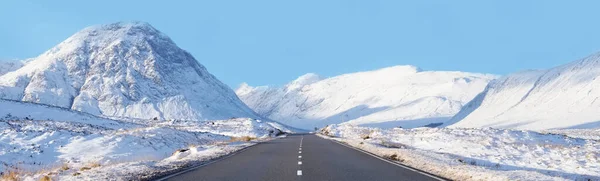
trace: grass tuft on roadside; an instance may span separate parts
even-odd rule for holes
[[[254,137],[246,136],[243,136],[239,137],[232,137],[230,138],[230,142],[249,142],[253,140],[255,140],[258,138]]]

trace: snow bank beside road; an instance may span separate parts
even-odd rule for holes
[[[235,137],[244,137],[248,140],[259,139],[259,141],[266,140],[291,130],[279,130],[286,127],[275,123],[248,118],[208,121],[136,120],[114,120],[58,107],[38,104],[4,100],[0,100],[0,150],[0,177],[8,176],[10,172],[16,173],[19,179],[27,178],[37,180],[41,177],[46,176],[52,179],[67,180],[104,180],[108,179],[125,180],[142,178],[146,175],[150,176],[167,171],[172,171],[227,154],[252,144],[253,143],[236,143],[231,140],[243,140]],[[174,157],[175,150],[188,150]]]
[[[331,125],[321,130],[321,134],[332,136],[336,140],[344,142],[352,146],[383,156],[393,159],[407,165],[455,180],[594,180],[600,180],[600,141],[592,139],[575,138],[563,135],[537,132],[493,129],[465,129],[435,128],[402,129],[398,128],[390,129],[383,129],[360,127],[349,125]]]
[[[256,143],[230,143],[232,144],[209,145],[191,146],[180,150],[185,150],[185,152],[181,152],[179,151],[163,159],[155,160],[145,160],[119,163],[110,165],[103,166],[99,168],[94,168],[84,171],[76,170],[69,173],[56,176],[54,178],[58,180],[71,180],[75,181],[84,180],[138,180],[156,179],[156,178],[166,174],[174,173],[182,169],[186,169],[198,165],[206,163],[208,161],[227,155]],[[29,179],[33,179],[43,177],[43,174],[39,174],[29,177]],[[73,174],[75,173],[80,173],[80,175]]]
[[[0,154],[0,171],[4,174],[16,171],[20,179],[38,180],[42,177],[47,176],[52,179],[65,180],[138,180],[168,173],[199,164],[206,161],[228,154],[261,141],[265,141],[273,138],[282,132],[273,133],[276,129],[264,127],[250,131],[244,125],[254,128],[258,128],[247,121],[233,120],[221,120],[220,123],[230,125],[240,125],[239,130],[237,126],[229,130],[222,130],[226,133],[238,131],[236,136],[249,135],[251,142],[233,142],[235,137],[205,132],[206,127],[197,127],[198,131],[180,129],[168,126],[155,126],[139,127],[128,129],[113,129],[85,124],[79,124],[55,121],[17,120],[0,120]],[[218,128],[212,132],[219,132]]]

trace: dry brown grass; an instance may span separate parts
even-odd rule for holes
[[[241,137],[231,137],[230,142],[248,142],[253,140],[257,140],[255,139],[257,138],[248,136],[243,136]]]
[[[16,171],[10,171],[7,173],[3,173],[5,174],[1,175],[0,180],[5,181],[18,181],[19,176],[19,172],[15,170]]]
[[[327,130],[325,129],[322,129],[321,132],[322,134],[327,136],[331,137],[333,136],[329,134],[331,133]]]
[[[375,133],[374,130],[369,130],[368,133],[364,133],[360,135],[362,136],[359,136],[364,140],[370,139],[374,137],[372,135]]]
[[[369,139],[372,137],[368,134],[364,134],[366,135],[361,135],[361,138],[364,140]]]
[[[65,171],[70,169],[70,168],[67,164],[63,164],[60,169],[60,170]]]
[[[224,141],[220,142],[215,142],[210,145],[221,146],[228,145],[229,143],[227,141]]]
[[[86,165],[88,166],[81,167],[79,170],[81,171],[85,171],[93,169],[91,168],[96,168],[102,166],[97,162],[91,162]]]
[[[42,176],[39,181],[51,181],[51,178],[49,176],[45,175],[46,176]]]
[[[395,152],[394,154],[388,155],[383,155],[384,158],[391,160],[400,161],[398,162],[402,162],[406,161],[397,154]]]
[[[101,166],[102,165],[96,162],[92,162],[94,163],[90,163],[89,166],[91,168],[96,168]]]

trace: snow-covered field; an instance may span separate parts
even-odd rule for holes
[[[18,173],[20,178],[37,179],[44,176],[61,180],[102,180],[111,179],[122,180],[137,179],[157,175],[195,164],[224,155],[253,144],[249,142],[232,141],[232,139],[244,140],[238,137],[257,138],[253,142],[271,139],[285,131],[293,131],[278,123],[257,120],[249,118],[241,118],[200,122],[196,121],[149,120],[143,123],[139,120],[114,120],[52,106],[5,100],[0,100],[0,139],[0,171],[5,177],[11,172]],[[188,150],[181,153],[176,150]]]
[[[398,162],[448,178],[455,180],[594,180],[600,180],[600,148],[599,131],[589,131],[583,134],[578,134],[577,130],[555,130],[542,133],[530,131],[507,130],[487,128],[480,129],[472,128],[425,128],[405,129],[399,128],[385,129],[361,127],[349,125],[331,125],[321,130],[321,134],[328,135],[323,137],[337,140],[378,155],[394,159]]]

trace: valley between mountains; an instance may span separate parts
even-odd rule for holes
[[[545,70],[529,70],[501,76],[483,73],[423,70],[412,65],[401,65],[328,77],[309,72],[282,86],[257,86],[244,83],[235,90],[224,84],[188,52],[182,49],[165,34],[145,22],[120,22],[85,28],[39,56],[22,61],[0,62],[0,172],[3,179],[32,180],[152,180],[178,175],[183,170],[195,168],[186,176],[208,172],[202,169],[216,169],[249,160],[259,163],[272,163],[294,155],[292,167],[261,164],[266,169],[281,169],[295,180],[302,178],[354,178],[348,173],[326,173],[322,170],[345,170],[329,168],[340,160],[349,164],[347,170],[370,168],[377,171],[363,174],[364,178],[386,175],[385,179],[411,180],[385,171],[401,172],[417,180],[439,179],[464,180],[600,180],[600,53],[567,64]],[[345,150],[352,148],[368,152],[370,161],[360,162],[355,159],[367,159],[363,153]],[[328,169],[298,169],[307,164],[324,167]],[[302,153],[302,140],[307,137],[306,149],[318,151]],[[350,147],[330,146],[330,140]],[[219,172],[210,172],[212,178],[220,178]],[[409,170],[396,171],[398,165],[405,166]],[[310,161],[331,160],[320,165]],[[217,164],[206,164],[230,156]],[[351,155],[356,158],[345,158],[339,155]],[[256,172],[264,172],[258,167],[253,167]]]

